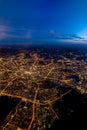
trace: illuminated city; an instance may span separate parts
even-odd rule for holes
[[[87,86],[86,88],[87,74],[86,72],[87,68],[87,62],[84,61],[86,60],[77,60],[78,56],[79,55],[75,55],[72,59],[66,57],[65,55],[66,54],[58,56],[61,57],[55,60],[50,54],[48,59],[45,57],[41,56],[41,52],[39,51],[29,51],[21,50],[20,52],[15,55],[0,56],[0,96],[6,96],[13,99],[15,103],[17,98],[18,102],[19,101],[16,106],[16,107],[12,109],[8,115],[7,115],[2,124],[0,127],[1,130],[36,130],[34,129],[41,130],[45,130],[46,128],[50,128],[52,124],[55,120],[60,118],[60,116],[58,112],[58,107],[56,110],[54,107],[55,102],[59,100],[60,100],[74,89],[80,93],[83,94],[87,94]],[[64,86],[70,90],[63,92],[62,89],[63,85]],[[68,55],[73,56],[74,54],[70,52]],[[80,80],[75,80],[78,78]]]

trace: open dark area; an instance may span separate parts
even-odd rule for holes
[[[49,130],[55,130],[53,129],[57,130],[60,129],[58,130],[64,129],[68,130],[73,129],[78,129],[76,128],[80,129],[78,128],[85,129],[86,127],[87,111],[87,98],[80,94],[74,90],[72,90],[69,94],[64,97],[62,101],[56,103],[55,106],[57,107],[58,105],[60,115],[61,115],[60,119],[55,121],[51,129]]]
[[[19,102],[19,100],[14,98],[10,98],[6,96],[1,96],[0,99],[0,124],[4,122],[3,121],[8,114],[9,114],[12,109],[14,109]]]

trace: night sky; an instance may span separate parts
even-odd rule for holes
[[[79,42],[86,43],[87,41],[87,0],[0,0],[0,41],[35,41],[46,41],[61,42],[59,41],[66,42],[73,42],[77,43]]]

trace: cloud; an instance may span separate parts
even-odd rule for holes
[[[4,21],[4,20],[0,18],[0,40],[6,39],[4,40],[11,39],[16,39],[21,40],[21,39],[25,40],[34,39],[35,36],[36,40],[38,39],[41,40],[45,39],[49,40],[49,39],[53,41],[53,40],[56,41],[72,42],[87,42],[87,38],[82,36],[86,36],[85,35],[87,31],[86,30],[84,34],[83,32],[84,35],[80,35],[81,33],[80,34],[78,33],[79,34],[67,33],[60,33],[54,30],[55,29],[51,29],[46,33],[47,32],[42,33],[39,31],[38,33],[38,30],[32,30],[28,28],[22,27],[15,27],[11,26],[10,22],[8,21]]]
[[[0,40],[6,39],[10,39],[14,38],[19,39],[31,39],[32,37],[32,33],[31,35],[32,31],[31,30],[24,28],[19,28],[21,27],[17,28],[11,27],[10,25],[5,22],[3,21],[5,20],[0,19]]]
[[[83,41],[84,39],[84,38],[77,34],[69,33],[56,33],[58,32],[54,33],[56,32],[52,30],[49,32],[49,37],[48,35],[49,38],[59,41],[57,40],[62,41]]]
[[[5,39],[6,39],[11,36],[10,35],[9,33],[10,33],[14,30],[9,26],[9,22],[8,21],[4,21],[1,17],[0,20],[0,40]]]
[[[56,32],[54,30],[50,30],[49,33],[50,34],[54,35]]]
[[[0,25],[0,32],[6,32],[10,31],[10,28],[9,27],[4,25]]]
[[[62,34],[61,37],[62,39],[66,39],[69,40],[67,39],[72,40],[79,40],[84,39],[77,34],[73,34],[69,33],[71,34]]]
[[[26,30],[28,31],[24,34],[23,38],[27,39],[31,39],[32,37],[32,35],[31,30]]]
[[[0,25],[0,39],[5,39],[9,37],[9,33],[13,30],[8,26],[4,25]]]

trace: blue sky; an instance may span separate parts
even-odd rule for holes
[[[58,42],[56,41],[73,42],[81,42],[86,43],[87,41],[87,0],[0,0],[0,41],[6,40],[8,41],[12,40],[19,41],[53,41]]]

